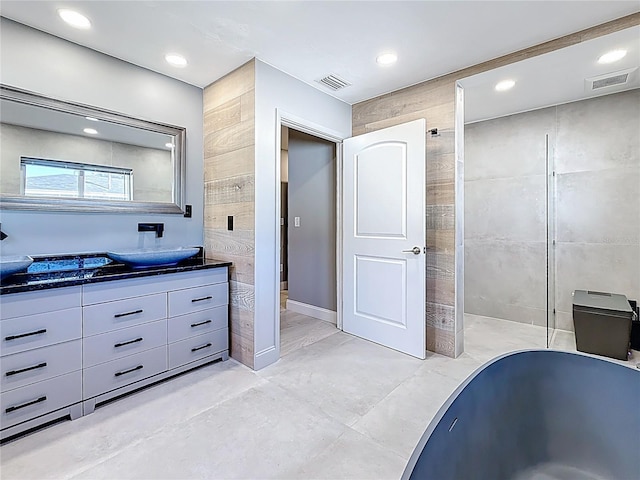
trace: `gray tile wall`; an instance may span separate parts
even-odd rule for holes
[[[555,156],[557,176],[556,184],[557,234],[556,265],[556,294],[557,328],[573,330],[571,293],[577,289],[588,289],[625,294],[629,298],[638,300],[640,296],[640,88],[630,91],[563,105],[557,106],[557,139]]]
[[[571,295],[576,288],[622,293],[633,299],[640,297],[640,89],[629,91],[469,125],[465,126],[465,312],[515,321],[542,325],[546,323],[546,287],[545,134],[549,134],[557,173],[555,195],[556,260],[555,266],[556,328],[572,330]]]
[[[536,111],[467,125],[465,131],[465,312],[531,324],[546,325],[546,230],[545,185],[546,154],[545,135],[552,134],[556,115],[554,107]]]

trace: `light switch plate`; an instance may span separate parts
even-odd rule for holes
[[[300,227],[300,217],[294,217],[294,227]]]

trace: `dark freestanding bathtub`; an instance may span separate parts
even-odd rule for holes
[[[640,371],[587,355],[547,350],[536,350],[512,353],[495,359],[476,372],[457,389],[438,412],[418,444],[403,474],[403,480],[496,480],[607,479],[640,480]]]

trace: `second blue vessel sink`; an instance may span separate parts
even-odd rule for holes
[[[124,263],[133,267],[158,266],[167,266],[174,265],[181,261],[194,256],[201,250],[196,247],[176,247],[178,248],[155,249],[144,249],[116,252],[107,252],[107,256],[113,260]]]
[[[29,266],[33,263],[33,259],[29,256],[2,256],[0,259],[0,278],[4,278],[19,272],[26,271]]]

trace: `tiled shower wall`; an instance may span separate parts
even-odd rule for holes
[[[465,312],[546,326],[546,288],[545,133],[550,137],[552,158],[556,171],[556,187],[551,199],[555,204],[556,262],[550,266],[555,275],[556,328],[573,330],[571,293],[578,288],[620,293],[635,299],[640,295],[640,89],[629,91],[468,125],[465,129]]]
[[[587,289],[624,294],[633,299],[640,300],[640,197],[640,89],[585,101],[559,106],[557,110],[557,128],[555,153],[557,194],[556,199],[557,218],[556,281],[556,328],[573,330],[571,313],[572,305],[571,292],[576,289]]]
[[[253,60],[204,89],[204,242],[207,257],[230,261],[233,265],[230,270],[230,353],[233,358],[252,368],[254,364],[254,320],[255,290],[254,285],[255,229],[255,63]],[[227,230],[227,216],[233,216],[233,230]]]

